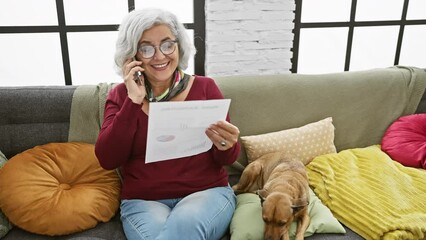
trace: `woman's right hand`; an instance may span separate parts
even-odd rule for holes
[[[129,59],[124,63],[123,70],[124,82],[126,86],[129,98],[135,103],[138,104],[142,104],[143,100],[144,99],[146,95],[146,91],[144,81],[145,81],[144,76],[143,74],[140,75],[138,81],[137,73],[138,71],[143,72],[144,70],[141,66],[142,62],[137,60]]]

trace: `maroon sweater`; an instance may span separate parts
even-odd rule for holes
[[[121,167],[123,179],[121,199],[137,199],[154,200],[184,197],[189,194],[209,188],[228,185],[228,178],[224,165],[231,165],[237,158],[240,151],[240,146],[237,142],[233,147],[225,151],[218,150],[214,145],[209,151],[192,156],[176,159],[145,164],[148,116],[141,109],[141,105],[133,103],[128,97],[126,86],[122,83],[110,91],[105,107],[104,121],[95,146],[95,152],[102,167],[106,169],[113,169]],[[223,96],[215,83],[211,78],[196,76],[188,95],[185,101],[194,100],[223,99]]]

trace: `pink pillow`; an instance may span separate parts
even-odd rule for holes
[[[382,150],[388,154],[392,159],[397,161],[406,166],[426,169],[426,114],[412,114],[414,115],[402,116],[390,125],[383,136],[381,146]]]

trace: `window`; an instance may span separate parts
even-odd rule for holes
[[[408,65],[426,68],[426,62],[424,58],[426,54],[426,46],[423,42],[426,36],[426,1],[422,0],[296,0],[295,35],[293,50],[292,73],[323,73],[360,70],[379,67],[386,67],[394,65]]]
[[[27,0],[13,1],[0,1],[0,86],[95,84],[101,82],[116,82],[122,80],[113,70],[113,57],[118,24],[129,10],[147,7],[161,7],[174,11],[188,29],[188,33],[193,37],[197,53],[186,72],[204,75],[205,53],[205,1],[195,0],[174,1],[170,0],[90,0],[41,0],[37,1]],[[408,65],[426,68],[426,46],[424,42],[426,35],[426,1],[422,0],[296,0],[292,66],[292,73],[322,73],[358,70],[395,65]]]
[[[160,7],[173,11],[185,25],[189,34],[194,39],[197,50],[196,60],[192,59],[186,72],[204,75],[204,38],[205,34],[204,11],[204,1],[190,0],[175,1],[171,0],[130,0],[126,1],[118,0],[42,0],[36,1],[28,0],[12,1],[0,1],[0,50],[1,54],[0,63],[0,71],[2,75],[0,81],[0,86],[55,85],[67,85],[96,84],[100,82],[118,82],[123,80],[114,72],[113,63],[113,57],[118,25],[129,10],[151,7]]]

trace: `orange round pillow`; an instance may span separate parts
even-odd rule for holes
[[[69,143],[51,143],[35,147],[14,156],[0,170],[0,208],[13,224],[30,232],[52,236],[68,234],[85,230],[96,226],[98,222],[107,222],[114,216],[119,206],[120,182],[118,175],[115,171],[106,170],[101,167],[94,153],[94,144],[71,142]]]

